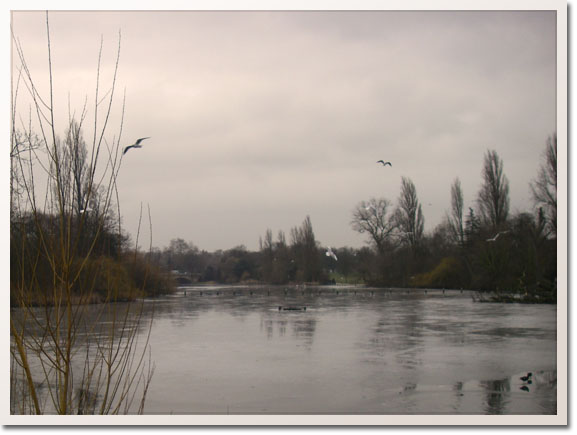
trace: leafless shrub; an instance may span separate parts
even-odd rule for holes
[[[139,289],[127,288],[110,266],[106,273],[89,274],[89,269],[99,264],[95,255],[104,234],[116,234],[115,240],[122,240],[116,179],[121,165],[120,143],[122,118],[118,138],[108,140],[120,53],[120,36],[110,91],[101,96],[100,69],[101,46],[98,59],[92,139],[88,143],[81,135],[89,119],[86,104],[78,118],[69,113],[65,141],[59,140],[55,109],[49,21],[47,12],[46,21],[49,84],[47,94],[43,95],[29,69],[22,46],[15,35],[13,41],[17,61],[12,90],[11,181],[11,313],[10,320],[11,342],[11,413],[108,414],[143,412],[144,402],[153,371],[148,344],[151,323],[147,319],[143,304],[136,302]],[[18,105],[22,88],[30,101],[29,120],[23,121]]]

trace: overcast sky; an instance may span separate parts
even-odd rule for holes
[[[397,204],[402,175],[413,180],[424,211],[426,232],[440,223],[450,206],[450,186],[456,177],[460,177],[467,207],[473,206],[481,184],[482,161],[487,149],[495,149],[503,160],[505,173],[509,180],[512,212],[532,209],[529,184],[537,172],[546,141],[556,128],[556,12],[394,12],[390,11],[312,12],[51,12],[49,13],[56,103],[60,135],[65,134],[69,103],[79,113],[87,97],[90,107],[94,94],[99,47],[103,39],[102,82],[108,81],[114,65],[119,31],[122,35],[116,105],[107,138],[118,137],[122,94],[127,95],[122,140],[126,146],[139,137],[150,136],[141,149],[127,152],[118,178],[123,225],[134,238],[141,204],[150,206],[153,226],[152,245],[163,248],[174,238],[181,238],[209,251],[242,245],[254,250],[267,228],[287,234],[309,214],[318,241],[325,245],[362,247],[367,239],[350,228],[351,212],[360,201],[382,196]],[[13,30],[21,44],[34,77],[46,80],[46,28],[44,12],[17,12],[13,14]],[[392,168],[375,164],[380,159],[392,161]],[[142,237],[149,237],[147,224]]]

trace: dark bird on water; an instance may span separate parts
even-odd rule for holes
[[[130,148],[140,148],[142,147],[141,142],[146,139],[151,138],[149,137],[145,137],[143,138],[139,138],[135,143],[124,148],[123,152],[123,156]]]
[[[388,161],[386,162],[382,160],[378,160],[380,161],[377,161],[377,163],[382,163],[383,166],[387,166],[387,165],[392,167],[392,164]]]

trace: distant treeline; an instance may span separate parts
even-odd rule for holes
[[[327,248],[316,243],[309,246],[284,242],[282,234],[272,243],[264,243],[260,251],[249,251],[242,245],[228,250],[211,252],[203,251],[181,239],[176,239],[164,250],[155,249],[150,254],[152,262],[162,268],[175,271],[174,277],[182,284],[213,282],[233,284],[257,282],[275,284],[301,283],[305,282],[324,284],[345,283],[392,287],[409,287],[463,289],[527,294],[551,301],[556,299],[556,239],[542,238],[535,218],[526,212],[510,219],[511,230],[497,238],[494,243],[485,240],[494,236],[492,232],[480,227],[468,229],[465,245],[452,244],[447,226],[441,225],[431,235],[424,235],[418,248],[390,243],[383,252],[367,247],[356,249],[348,247],[332,248],[338,260],[326,255]],[[307,216],[306,225],[311,222]]]
[[[465,211],[460,181],[457,177],[450,189],[451,207],[443,222],[430,233],[424,233],[424,217],[414,183],[404,176],[396,206],[386,197],[359,202],[352,214],[351,229],[368,236],[368,246],[360,249],[345,247],[331,249],[338,259],[328,255],[328,248],[316,241],[310,217],[306,217],[301,225],[291,229],[289,241],[282,230],[274,238],[272,230],[267,229],[260,241],[260,249],[254,252],[240,246],[225,251],[207,252],[182,239],[174,239],[164,250],[154,249],[148,254],[151,263],[174,273],[181,282],[212,282],[229,283],[256,282],[279,284],[310,282],[319,283],[360,283],[378,286],[465,289],[502,294],[505,301],[512,294],[522,295],[528,301],[556,302],[557,275],[556,210],[556,135],[548,139],[540,172],[530,185],[535,206],[534,210],[509,214],[509,183],[503,171],[503,163],[496,152],[489,150],[485,155],[481,187],[474,205]]]
[[[359,249],[347,247],[333,248],[336,259],[316,239],[310,217],[291,229],[288,238],[282,230],[275,235],[267,228],[259,241],[259,251],[250,251],[241,245],[225,251],[207,252],[182,239],[175,239],[164,249],[153,248],[147,253],[128,249],[128,238],[118,232],[118,220],[109,210],[101,215],[93,200],[94,209],[86,212],[81,204],[70,215],[50,214],[21,214],[11,222],[11,281],[13,288],[29,290],[30,294],[46,294],[58,285],[54,272],[59,250],[60,228],[68,230],[66,249],[74,249],[73,262],[64,268],[73,278],[72,290],[80,292],[85,287],[91,288],[95,300],[106,299],[107,288],[121,289],[116,299],[122,299],[124,295],[153,295],[168,291],[175,285],[198,282],[287,284],[292,283],[351,283],[390,287],[410,287],[464,289],[522,295],[531,301],[556,301],[557,246],[556,241],[556,138],[554,134],[548,140],[540,172],[531,184],[535,209],[511,215],[509,211],[509,185],[503,170],[503,163],[495,151],[486,151],[482,174],[482,183],[475,203],[465,211],[460,181],[456,177],[450,190],[451,207],[442,223],[429,233],[424,232],[424,216],[414,183],[407,177],[402,178],[400,193],[395,205],[389,198],[372,198],[357,204],[351,215],[351,229],[367,236],[367,246]],[[63,226],[61,219],[70,221]]]

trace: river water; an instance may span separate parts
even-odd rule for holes
[[[471,292],[431,290],[372,289],[351,287],[204,287],[180,287],[176,293],[146,303],[154,312],[150,343],[155,370],[144,410],[146,414],[509,414],[553,414],[557,413],[556,305],[479,303],[473,301]],[[527,372],[532,372],[531,383],[520,380]]]

